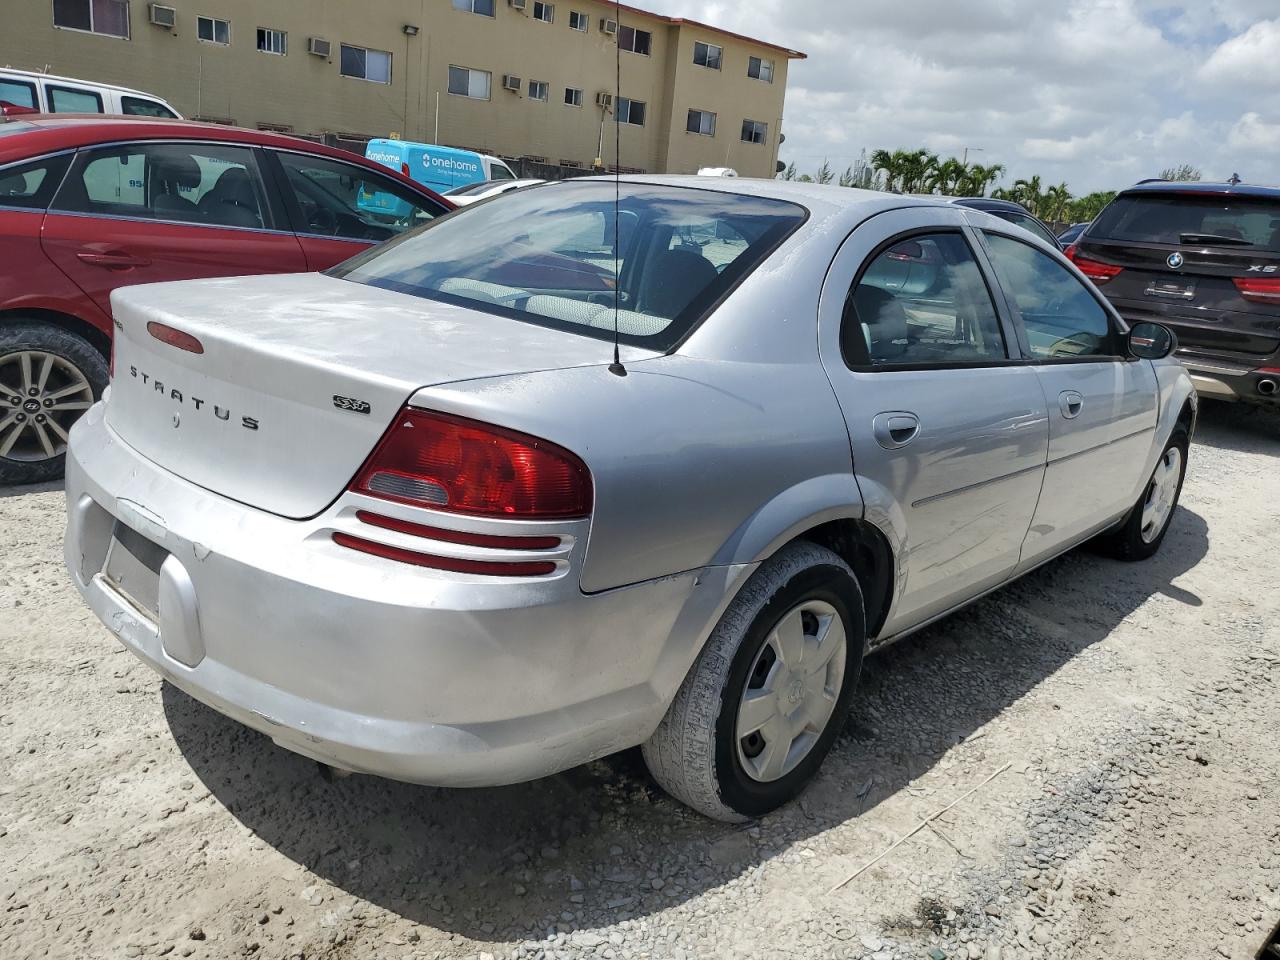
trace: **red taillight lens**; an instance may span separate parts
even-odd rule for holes
[[[388,500],[464,514],[519,519],[585,518],[592,507],[592,484],[586,465],[573,453],[547,441],[510,430],[457,417],[406,408],[401,411],[351,484],[352,491]]]
[[[204,354],[203,344],[194,336],[165,324],[152,321],[147,323],[147,331],[158,340],[176,348],[195,354]]]
[[[1084,256],[1079,253],[1077,245],[1073,244],[1063,252],[1083,274],[1096,284],[1100,285],[1106,283],[1122,272],[1123,267],[1103,263]]]
[[[416,566],[462,573],[469,573],[492,576],[539,576],[553,573],[557,567],[554,561],[518,561],[510,562],[473,560],[438,556],[395,547],[342,533],[334,532],[331,539],[338,545],[376,556]]]
[[[497,549],[531,550],[552,549],[561,546],[561,538],[557,536],[505,536],[471,533],[424,525],[385,516],[358,509],[356,516],[361,522],[413,536],[456,544]]]
[[[1234,282],[1244,299],[1253,302],[1273,304],[1280,304],[1280,277],[1270,277],[1266,278],[1234,278]]]

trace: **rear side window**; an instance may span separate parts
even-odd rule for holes
[[[1115,356],[1118,352],[1108,314],[1085,286],[1056,260],[1030,245],[999,234],[985,233],[992,263],[1004,292],[1017,308],[1027,333],[1033,357],[1049,360],[1059,360]]]
[[[847,364],[855,366],[929,365],[990,362],[1008,359],[1007,349],[991,297],[968,243],[959,233],[941,233],[917,236],[897,242],[877,255],[867,266],[848,297],[842,327],[842,346]]]
[[[1003,214],[1003,213],[995,214],[1025,229],[1054,246],[1058,246],[1057,238],[1042,225],[1039,221],[1032,217],[1016,213]]]
[[[0,169],[0,207],[14,207],[38,209],[46,208],[59,184],[70,160],[69,155],[63,155]]]
[[[1280,254],[1280,200],[1231,196],[1175,194],[1133,194],[1118,197],[1100,215],[1088,231],[1089,238],[1169,245],[1189,244],[1250,247]]]
[[[34,84],[16,80],[0,78],[0,100],[17,106],[32,109],[39,109]]]
[[[49,100],[50,113],[103,113],[102,97],[96,92],[87,90],[51,85],[46,85],[46,94]]]
[[[57,210],[191,223],[195,225],[259,228],[265,226],[263,193],[252,151],[246,148],[205,144],[164,144],[144,143],[82,151],[53,204]]]
[[[301,233],[344,239],[377,242],[391,238],[442,213],[443,209],[400,183],[364,168],[321,157],[280,152],[276,154],[288,180],[301,219],[294,227]]]
[[[478,204],[462,216],[445,217],[423,229],[337,266],[330,275],[605,340],[612,339],[616,317],[619,339],[664,351],[674,346],[740,281],[807,218],[806,210],[792,203],[751,196],[649,184],[573,181],[508,194],[501,203]],[[467,322],[460,313],[453,322]]]
[[[177,114],[159,102],[148,99],[129,96],[121,96],[122,114],[128,115],[158,117],[163,118],[176,118]]]

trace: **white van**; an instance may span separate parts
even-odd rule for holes
[[[14,69],[0,66],[0,112],[11,114],[33,111],[39,113],[97,113],[145,116],[181,119],[181,115],[163,100],[151,94],[123,87]]]

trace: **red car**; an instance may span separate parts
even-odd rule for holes
[[[450,202],[402,175],[356,155],[282,135],[192,122],[147,118],[58,116],[17,117],[0,123],[0,484],[35,482],[60,477],[68,430],[106,387],[112,326],[109,295],[117,287],[142,283],[223,276],[324,270],[378,242],[455,208]]]

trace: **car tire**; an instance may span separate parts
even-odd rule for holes
[[[1167,533],[1177,506],[1185,476],[1190,437],[1180,425],[1170,437],[1141,495],[1121,525],[1101,538],[1099,544],[1104,552],[1118,559],[1129,561],[1144,560],[1154,555],[1159,549]]]
[[[673,797],[710,818],[735,823],[763,815],[794,798],[815,775],[845,721],[859,676],[866,642],[863,596],[852,570],[836,553],[815,544],[798,540],[764,562],[730,603],[652,737],[641,747],[645,762],[655,780]],[[741,733],[776,706],[766,725],[744,737]],[[749,714],[741,710],[749,697],[755,705]],[[797,627],[805,634],[800,647],[796,647]],[[804,730],[795,733],[805,717],[812,718]]]
[[[0,485],[30,484],[55,480],[63,476],[65,460],[65,434],[91,403],[99,400],[109,380],[108,360],[87,339],[58,326],[37,321],[21,321],[0,326],[0,452]]]

